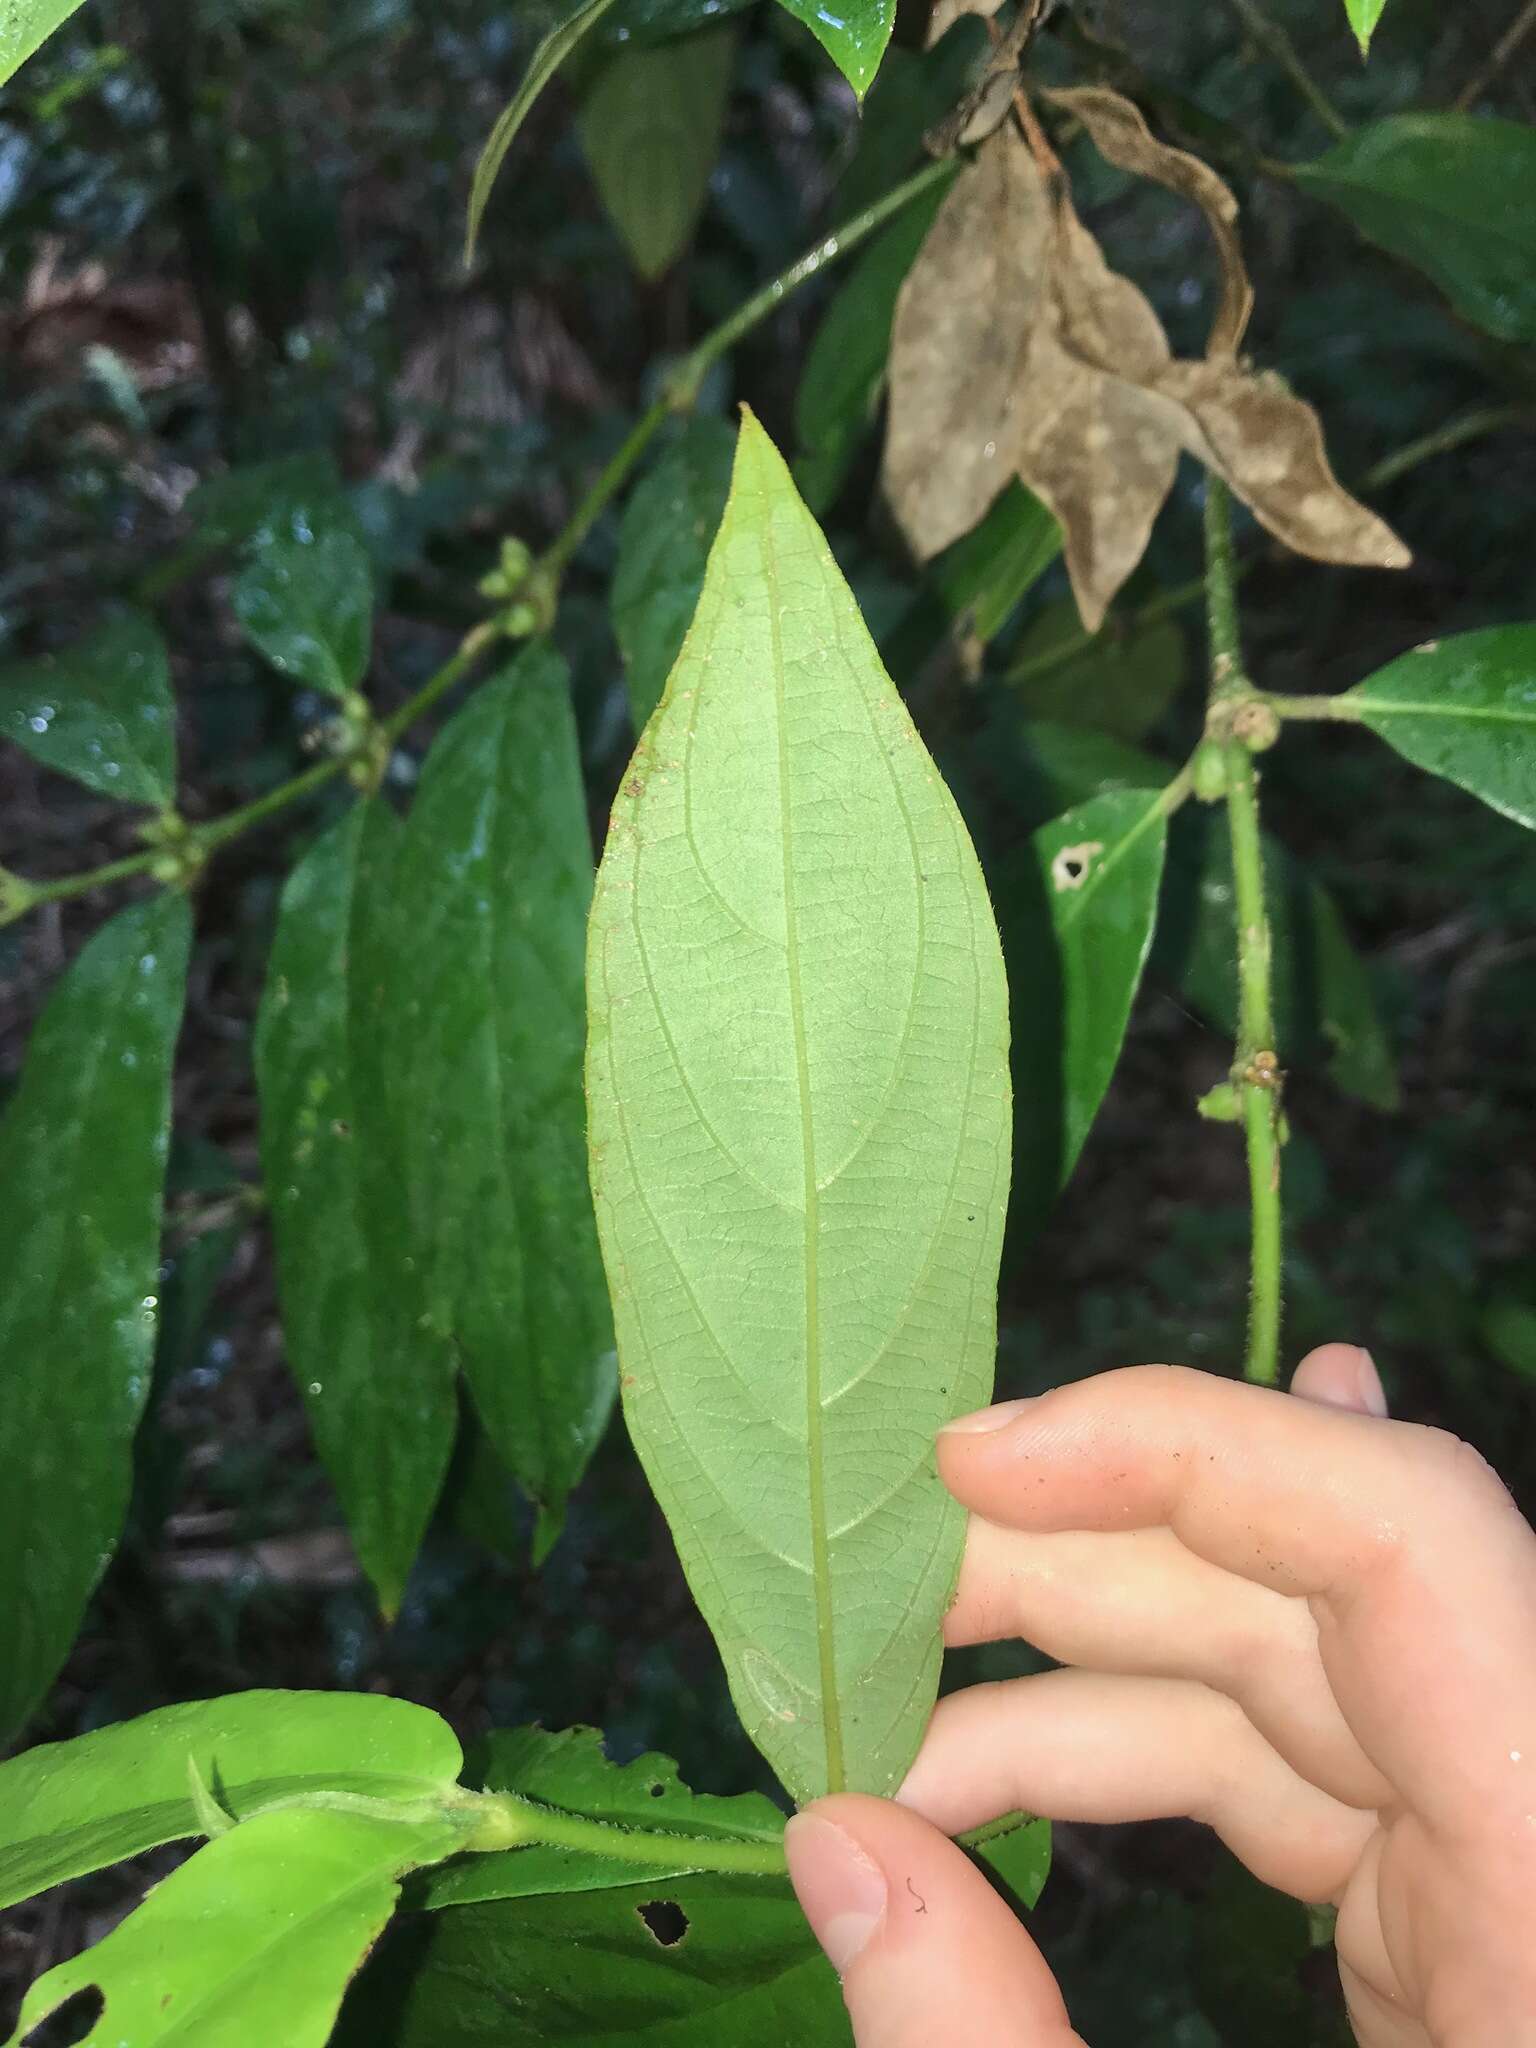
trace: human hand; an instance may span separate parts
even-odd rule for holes
[[[968,1419],[940,1436],[940,1473],[973,1518],[946,1639],[955,1645],[1021,1634],[1069,1669],[954,1694],[942,1702],[896,1805],[849,1797],[820,1802],[788,1828],[791,1874],[811,1920],[840,1971],[860,2048],[955,2042],[994,2048],[1063,2048],[1076,2040],[1039,1952],[958,1849],[943,1839],[1017,1807],[1062,1820],[1106,1822],[1183,1815],[1207,1821],[1259,1878],[1304,1900],[1338,1904],[1337,1949],[1349,2014],[1363,2048],[1516,2048],[1536,2041],[1536,1538],[1478,1454],[1445,1433],[1387,1421],[1373,1367],[1353,1346],[1327,1346],[1303,1362],[1289,1396],[1164,1366],[1121,1370]]]

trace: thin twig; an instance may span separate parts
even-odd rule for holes
[[[741,338],[766,319],[801,285],[850,253],[888,220],[952,171],[950,164],[933,162],[819,240],[809,251],[763,286],[699,342],[675,370],[664,393],[641,416],[555,538],[493,617],[470,630],[452,657],[379,728],[384,741],[391,747],[476,665],[482,653],[505,637],[507,616],[522,602],[535,601],[542,630],[552,624],[560,577],[594,525],[630,477],[658,431],[673,412],[693,406],[709,368]],[[293,804],[321,789],[354,763],[340,755],[314,765],[246,805],[201,825],[188,827],[178,842],[179,858],[171,860],[164,844],[90,870],[39,882],[0,870],[0,927],[42,905],[62,901],[136,876],[186,884],[210,854]],[[175,561],[202,559],[194,550],[183,550]]]
[[[1305,67],[1288,32],[1265,14],[1255,0],[1228,0],[1252,38],[1263,45],[1283,70],[1318,118],[1339,140],[1351,133],[1348,125]]]
[[[1527,3],[1494,48],[1485,67],[1463,90],[1454,103],[1456,111],[1468,111],[1486,91],[1536,26],[1536,0],[1527,0]]]

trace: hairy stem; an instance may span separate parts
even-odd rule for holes
[[[1277,1382],[1281,1293],[1280,1076],[1272,994],[1272,934],[1267,905],[1259,818],[1258,779],[1253,753],[1219,719],[1233,701],[1253,695],[1242,661],[1229,492],[1222,480],[1208,474],[1206,495],[1207,609],[1211,659],[1210,708],[1216,729],[1224,732],[1222,747],[1232,854],[1239,993],[1239,1031],[1232,1076],[1242,1102],[1249,1168],[1251,1211],[1251,1283],[1245,1378],[1267,1385]]]
[[[617,1861],[650,1865],[671,1863],[680,1870],[702,1870],[781,1876],[787,1868],[781,1841],[764,1842],[696,1836],[679,1832],[623,1826],[552,1808],[511,1793],[480,1794],[480,1823],[465,1845],[470,1851],[483,1853],[535,1846],[549,1846],[597,1854]]]

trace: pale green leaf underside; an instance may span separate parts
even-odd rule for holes
[[[986,889],[959,816],[881,666],[852,598],[776,450],[749,416],[695,621],[617,802],[591,920],[588,1071],[593,1175],[631,1429],[725,1663],[742,1722],[798,1799],[843,1785],[882,1794],[898,1783],[915,1751],[937,1687],[940,1620],[957,1568],[963,1518],[935,1479],[932,1436],[942,1421],[987,1399],[995,1344],[995,1283],[1008,1176],[1009,1097],[1005,979]]]

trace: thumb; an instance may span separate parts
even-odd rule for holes
[[[934,2042],[970,2042],[1000,2048],[1079,2048],[1049,1967],[1010,1909],[955,1845],[915,1813],[892,1802],[858,1795],[839,1795],[815,1803],[788,1822],[785,1843],[791,1881],[817,1937],[841,1978],[858,2048],[930,2048]]]

